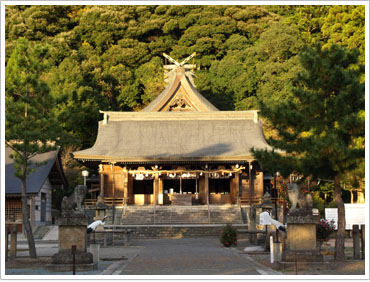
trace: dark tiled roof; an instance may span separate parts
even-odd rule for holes
[[[28,193],[38,193],[46,180],[57,158],[58,152],[57,150],[37,155],[31,159],[31,161],[38,162],[42,162],[46,161],[47,163],[39,167],[32,173],[28,176],[26,184]],[[21,194],[21,183],[20,179],[15,176],[14,160],[8,156],[14,151],[10,148],[6,146],[5,151],[6,156],[5,157],[5,188],[6,194]]]

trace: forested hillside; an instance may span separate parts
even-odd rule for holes
[[[194,62],[197,66],[195,83],[199,92],[221,110],[246,110],[258,108],[257,99],[275,103],[290,98],[290,82],[300,69],[297,56],[304,47],[320,42],[326,47],[333,43],[360,49],[360,63],[364,63],[365,34],[364,29],[365,15],[364,6],[64,6],[10,6],[6,6],[6,60],[10,58],[19,38],[24,37],[32,44],[42,45],[44,51],[38,54],[42,70],[41,77],[47,84],[51,94],[56,100],[55,113],[65,132],[69,134],[68,143],[86,148],[95,142],[98,121],[102,118],[98,110],[123,111],[138,111],[151,101],[164,89],[163,72],[163,51],[179,61],[195,52]]]

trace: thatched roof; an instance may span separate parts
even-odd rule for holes
[[[104,112],[107,121],[100,121],[97,139],[93,147],[73,154],[74,158],[81,160],[89,160],[125,162],[158,161],[216,161],[249,160],[253,159],[249,151],[253,147],[260,149],[269,147],[265,140],[260,122],[256,119],[257,111],[235,112],[226,112],[218,111],[206,113],[189,112],[185,113],[141,113]]]

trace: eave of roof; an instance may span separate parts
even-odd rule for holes
[[[223,120],[220,115],[217,119],[210,119],[211,113],[206,113],[207,118],[196,118],[190,119],[188,114],[185,119],[149,120],[138,120],[134,119],[122,120],[120,116],[117,120],[110,120],[105,124],[100,121],[97,139],[93,147],[88,149],[73,153],[73,157],[82,161],[121,162],[148,162],[152,161],[165,162],[188,161],[192,162],[254,160],[249,150],[253,147],[259,149],[270,149],[264,138],[261,123],[240,114],[236,119],[230,119],[227,115]],[[223,112],[217,112],[218,116]]]

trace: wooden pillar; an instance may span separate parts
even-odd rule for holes
[[[153,186],[154,200],[154,204],[157,205],[158,203],[159,186],[159,177],[158,172],[155,172],[154,177]]]
[[[236,199],[237,191],[239,191],[240,187],[239,183],[240,181],[240,172],[235,172],[234,182],[234,186],[233,184],[230,190],[231,202],[233,204],[237,203],[236,202]]]
[[[130,175],[128,170],[126,168],[124,171],[124,181],[123,185],[124,183],[123,190],[123,205],[126,205],[127,204],[128,192],[128,184]]]
[[[205,176],[203,175],[199,177],[199,199],[201,203],[205,204],[206,202],[205,197],[206,199],[205,194]]]
[[[253,199],[254,189],[254,184],[252,178],[253,180],[252,173],[252,166],[251,162],[248,162],[248,167],[249,183],[249,199],[250,207],[251,207]]]
[[[164,196],[163,193],[163,181],[160,177],[158,180],[158,186],[159,190],[158,188],[159,199],[158,204],[163,205]]]
[[[133,187],[133,179],[132,175],[129,175],[128,178],[127,196],[128,198],[128,204],[134,204]]]
[[[208,173],[205,173],[205,175],[204,179],[205,179],[204,186],[205,190],[204,188],[205,194],[205,204],[209,205],[209,177]]]
[[[262,170],[259,174],[260,178],[259,187],[260,194],[262,198],[264,194],[264,175]]]
[[[115,163],[111,163],[112,175],[112,196],[113,198],[112,205],[115,206]]]
[[[104,169],[103,164],[99,164],[99,168],[100,180],[100,196],[104,198]]]
[[[180,174],[180,194],[182,194],[182,174]]]

